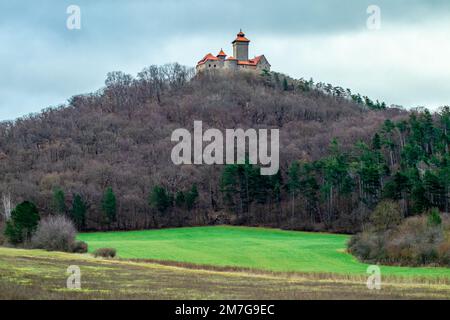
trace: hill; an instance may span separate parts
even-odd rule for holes
[[[30,200],[36,203],[43,214],[55,212],[54,195],[55,189],[64,191],[63,210],[70,214],[74,195],[80,195],[87,207],[86,217],[79,228],[90,230],[119,229],[133,229],[227,223],[324,230],[351,231],[358,230],[365,215],[355,211],[359,202],[340,199],[332,205],[336,206],[331,213],[326,201],[309,209],[301,205],[292,212],[292,196],[287,185],[289,178],[289,167],[295,161],[311,163],[330,155],[330,142],[336,138],[343,153],[349,151],[358,140],[368,143],[386,119],[405,119],[408,113],[397,109],[372,110],[365,104],[340,94],[329,94],[303,81],[296,81],[275,73],[257,76],[239,74],[232,76],[216,75],[193,77],[191,70],[175,65],[146,68],[135,78],[120,72],[109,73],[104,87],[95,93],[73,96],[66,105],[54,108],[0,125],[0,192],[11,193],[14,203],[24,200]],[[248,195],[240,186],[223,186],[224,166],[175,166],[169,157],[174,144],[170,140],[172,130],[179,128],[192,129],[194,120],[203,120],[204,129],[209,127],[223,130],[229,128],[280,128],[280,175],[269,181],[256,181],[255,185],[267,187]],[[117,198],[117,218],[112,222],[106,222],[102,207],[103,193],[108,187],[112,188]],[[160,186],[167,196],[170,210],[158,210],[149,200],[151,192]],[[189,192],[194,184],[198,189],[198,196],[191,207],[175,206],[175,196]],[[320,198],[323,191],[318,189],[313,192]],[[318,175],[317,182],[321,186],[321,179]]]

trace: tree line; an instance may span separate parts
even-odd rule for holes
[[[191,189],[186,191],[179,190],[174,194],[170,192],[163,187],[158,185],[154,187],[149,194],[148,199],[148,205],[162,215],[166,214],[168,210],[173,210],[177,209],[182,212],[186,211],[190,212],[195,208],[199,195],[197,187],[194,183]],[[67,216],[73,221],[78,230],[82,231],[86,229],[86,219],[90,204],[86,202],[80,194],[73,194],[70,207],[68,206],[66,196],[63,190],[58,187],[53,191],[52,208],[52,213]],[[108,187],[104,192],[101,202],[101,210],[103,214],[100,223],[102,229],[113,229],[117,227],[113,224],[116,222],[117,210],[116,196],[112,188]]]
[[[352,92],[350,88],[345,89],[339,86],[333,86],[331,83],[315,82],[312,77],[308,80],[302,79],[291,79],[285,75],[274,72],[273,73],[263,72],[263,77],[269,79],[266,83],[273,83],[273,85],[280,87],[285,91],[289,91],[298,90],[304,92],[310,92],[314,91],[338,98],[343,98],[372,110],[384,110],[388,107],[386,103],[378,100],[374,101],[367,96]]]
[[[71,218],[78,230],[84,230],[86,227],[86,216],[90,205],[84,200],[82,194],[74,194],[72,198],[71,205],[67,207],[67,202],[65,192],[59,187],[53,191],[52,208],[53,214],[65,215]],[[117,209],[116,200],[116,196],[110,186],[105,191],[101,202],[101,206],[103,215],[102,224],[110,227],[116,220]]]
[[[442,107],[439,113],[432,115],[427,109],[419,109],[411,112],[409,119],[396,122],[386,119],[379,131],[375,133],[369,144],[359,140],[349,151],[344,151],[337,140],[333,139],[330,144],[328,155],[315,161],[294,160],[289,166],[286,173],[271,177],[258,176],[256,167],[248,164],[226,166],[222,173],[221,186],[225,205],[238,216],[246,215],[253,216],[261,209],[259,204],[273,203],[276,207],[284,205],[283,220],[290,221],[292,225],[312,228],[317,224],[324,225],[327,229],[336,227],[335,223],[346,215],[347,225],[340,226],[348,231],[355,231],[368,221],[369,214],[381,200],[388,199],[397,201],[401,204],[402,214],[406,217],[422,213],[434,207],[447,213],[450,199],[450,155],[448,151],[450,143],[450,107]]]

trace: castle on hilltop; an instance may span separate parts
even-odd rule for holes
[[[203,59],[199,61],[196,67],[197,72],[200,72],[216,70],[227,70],[231,71],[240,70],[244,70],[261,72],[264,70],[270,71],[271,66],[263,54],[252,59],[249,59],[249,46],[250,40],[246,38],[242,30],[237,34],[237,38],[232,42],[233,48],[233,56],[227,56],[222,48],[217,56],[208,53]]]

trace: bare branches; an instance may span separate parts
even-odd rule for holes
[[[10,193],[5,193],[2,195],[3,213],[3,214],[5,221],[9,220],[11,217],[12,205],[11,201],[11,197]]]

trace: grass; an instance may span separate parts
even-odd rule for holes
[[[5,248],[0,247],[0,299],[423,299],[448,299],[450,295],[450,285],[446,283],[434,282],[427,283],[411,281],[387,281],[383,279],[382,290],[368,290],[365,283],[366,276],[344,276],[314,273],[296,274],[263,272],[259,273],[221,271],[183,268],[152,263],[118,260],[97,259],[89,255],[85,255]],[[81,290],[66,289],[67,269],[69,265],[78,265],[81,270]]]
[[[382,290],[368,290],[366,286],[367,277],[366,266],[344,251],[348,236],[327,234],[296,232],[257,228],[233,227],[201,227],[160,230],[80,234],[79,238],[88,242],[91,251],[103,247],[115,247],[121,259],[95,258],[87,253],[83,255],[35,250],[25,250],[0,247],[0,299],[425,299],[450,299],[450,268],[410,268],[382,266]],[[81,268],[81,290],[71,290],[66,288],[67,268],[75,264]]]
[[[368,265],[360,262],[345,251],[348,236],[331,234],[298,232],[259,228],[237,227],[219,226],[221,227],[204,227],[122,232],[92,233],[80,234],[79,239],[88,242],[90,252],[96,249],[104,247],[116,248],[119,259],[142,259],[157,260],[209,266],[243,268],[276,272],[325,273],[341,275],[365,275]],[[382,276],[392,276],[422,278],[441,278],[450,279],[450,268],[443,268],[423,267],[419,268],[387,266],[381,266]]]

